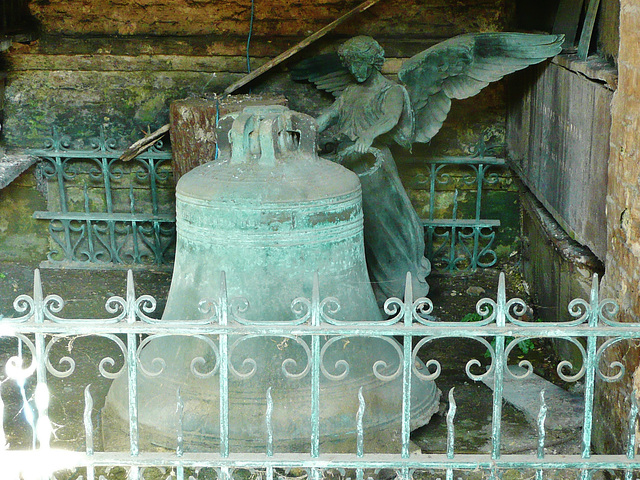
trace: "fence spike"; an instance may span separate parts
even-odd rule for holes
[[[40,270],[35,268],[34,273],[33,290],[34,310],[35,316],[34,321],[37,323],[43,323],[44,319],[44,298],[41,280]]]
[[[446,416],[447,434],[447,458],[452,459],[454,458],[455,432],[454,421],[457,408],[454,396],[454,391],[455,387],[452,387],[449,392],[448,396],[449,402],[449,408]]]
[[[537,420],[538,432],[538,445],[537,454],[540,459],[544,458],[544,454],[545,434],[546,436],[545,428],[545,424],[547,413],[548,408],[545,401],[545,390],[543,389],[540,393],[540,408]]]
[[[273,406],[273,402],[271,394],[272,387],[268,387],[266,394],[266,408],[265,421],[267,433],[267,438],[266,453],[269,457],[273,456],[273,427],[272,422]]]
[[[38,417],[36,423],[36,431],[39,444],[41,449],[45,450],[50,448],[50,443],[53,430],[48,414],[48,410],[50,399],[50,394],[46,384],[42,383],[37,383],[35,390],[34,397],[36,408],[38,413]]]
[[[135,286],[133,274],[132,270],[128,268],[127,274],[126,293],[127,315],[127,323],[134,323],[136,319],[136,301]]]
[[[176,411],[177,423],[177,441],[176,454],[178,457],[182,457],[184,453],[184,435],[183,430],[184,408],[184,403],[181,397],[181,390],[178,386],[177,393],[177,406]]]
[[[94,402],[90,390],[91,385],[87,385],[84,390],[84,398],[85,402],[83,418],[85,428],[86,446],[86,454],[90,456],[94,455],[93,430],[93,426],[91,414],[92,414],[93,406]]]
[[[364,436],[363,419],[365,411],[366,406],[365,401],[363,394],[363,387],[361,386],[358,391],[358,408],[356,416],[357,443],[356,448],[356,455],[361,458],[364,454]]]
[[[404,324],[406,327],[410,327],[412,323],[413,315],[413,287],[412,276],[411,272],[407,271],[405,279],[404,306]]]

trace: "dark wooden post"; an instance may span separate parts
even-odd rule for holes
[[[170,106],[170,132],[173,156],[174,179],[176,183],[180,177],[192,169],[207,162],[214,160],[216,148],[216,119],[233,112],[241,110],[245,107],[257,105],[287,105],[287,100],[284,96],[264,95],[235,95],[217,99],[190,98],[172,102]]]

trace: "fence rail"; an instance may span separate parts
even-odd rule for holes
[[[597,280],[594,276],[590,299],[574,299],[569,306],[572,321],[540,324],[526,319],[527,305],[519,298],[506,298],[505,277],[501,274],[496,299],[484,298],[476,304],[480,320],[473,322],[441,322],[429,316],[434,307],[428,298],[413,299],[409,275],[404,299],[390,298],[384,306],[388,317],[381,321],[338,321],[331,317],[339,306],[338,299],[321,297],[317,275],[313,280],[311,297],[293,299],[290,318],[277,323],[247,320],[243,314],[249,303],[228,297],[223,275],[219,297],[201,301],[202,319],[186,321],[168,321],[154,318],[155,299],[148,295],[137,296],[131,271],[128,275],[125,296],[113,296],[104,304],[109,318],[63,318],[64,300],[57,295],[44,295],[38,271],[34,274],[34,295],[19,295],[14,302],[14,314],[0,319],[0,337],[15,347],[13,355],[5,342],[2,358],[5,373],[1,383],[0,410],[5,422],[0,427],[0,457],[6,472],[30,472],[38,478],[64,478],[53,472],[71,468],[80,469],[87,478],[117,478],[100,469],[122,467],[130,479],[151,478],[145,472],[156,468],[178,478],[210,478],[201,473],[210,468],[218,479],[229,479],[245,468],[267,480],[281,477],[287,469],[304,469],[308,478],[319,479],[330,470],[354,470],[356,480],[367,477],[382,469],[393,469],[402,480],[426,478],[420,472],[435,470],[450,479],[465,472],[481,471],[496,479],[506,470],[530,470],[541,480],[551,470],[578,471],[584,480],[601,470],[621,470],[626,480],[639,478],[640,462],[635,456],[638,409],[634,394],[630,400],[627,449],[619,455],[592,455],[591,447],[595,377],[607,382],[631,381],[620,361],[605,365],[604,353],[613,345],[627,339],[640,339],[640,324],[619,323],[615,318],[618,308],[614,301],[600,299]],[[232,338],[272,337],[291,340],[306,353],[306,365],[298,364],[296,374],[290,374],[291,362],[282,362],[282,373],[310,378],[311,431],[308,453],[274,452],[269,408],[264,412],[267,431],[264,454],[234,451],[229,442],[229,379],[250,377],[242,366],[232,365],[233,350],[242,344]],[[364,441],[363,415],[372,407],[359,397],[358,415],[353,419],[357,439],[355,452],[347,454],[326,453],[320,443],[320,378],[340,380],[348,374],[349,365],[326,366],[326,348],[320,346],[362,337],[375,338],[393,343],[397,337],[398,368],[388,372],[377,361],[373,368],[378,379],[402,378],[402,401],[398,417],[401,428],[401,448],[395,454],[370,454]],[[191,374],[219,377],[219,432],[223,432],[218,445],[206,452],[185,452],[182,418],[185,408],[178,391],[166,395],[175,396],[177,426],[174,452],[157,453],[140,448],[138,424],[138,378],[161,373],[168,359],[154,359],[149,367],[141,363],[141,354],[152,339],[169,335],[187,336],[203,340],[210,348],[214,363],[207,372],[195,357],[191,365]],[[524,382],[532,374],[533,366],[527,359],[518,361],[525,373],[517,375],[507,366],[516,345],[531,338],[562,338],[576,346],[583,360],[580,366],[563,360],[556,365],[559,377],[567,382],[584,382],[584,414],[581,454],[571,455],[546,455],[545,449],[547,406],[542,393],[537,427],[538,447],[535,455],[502,454],[502,416],[504,379],[510,376]],[[460,454],[455,451],[456,400],[453,390],[449,392],[446,452],[439,454],[411,453],[410,442],[412,378],[437,381],[441,373],[440,361],[429,356],[429,342],[440,339],[470,338],[487,348],[488,361],[473,359],[466,363],[465,373],[473,382],[490,377],[494,383],[490,454]],[[125,375],[129,394],[129,447],[127,452],[98,451],[94,446],[96,440],[94,391],[101,390],[94,385],[84,385],[84,438],[82,451],[68,452],[57,449],[54,428],[66,419],[50,418],[49,391],[57,398],[65,394],[49,384],[53,378],[67,379],[91,359],[85,351],[81,361],[73,358],[75,340],[88,338],[110,341],[120,356],[104,353],[93,359],[104,382]],[[13,449],[6,443],[12,438],[11,423],[20,414],[30,431],[25,450]],[[7,381],[15,384],[16,396],[10,396]],[[58,349],[63,338],[72,339],[64,348]],[[419,358],[425,359],[425,368],[418,368]]]
[[[122,151],[116,148],[116,141],[101,135],[88,141],[88,148],[78,148],[71,139],[55,131],[43,149],[30,149],[29,154],[42,158],[42,173],[49,182],[49,211],[36,211],[33,218],[49,220],[49,232],[55,247],[48,253],[48,261],[42,266],[55,267],[106,267],[118,265],[152,265],[158,267],[172,264],[175,245],[175,221],[172,174],[170,166],[171,154],[160,141],[129,163],[118,161]],[[161,195],[167,189],[169,194]]]

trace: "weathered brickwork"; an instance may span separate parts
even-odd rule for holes
[[[607,296],[617,299],[621,307],[619,318],[625,321],[640,321],[640,302],[638,288],[640,284],[640,52],[640,5],[634,0],[622,0],[620,18],[619,83],[612,105],[612,121],[607,210],[608,246],[605,277],[603,281],[604,291]],[[602,420],[596,425],[597,433],[596,446],[599,450],[618,451],[625,445],[624,426],[626,421],[632,387],[629,377],[638,368],[640,357],[640,346],[623,343],[607,352],[605,363],[621,358],[628,372],[624,383],[598,385],[597,413],[602,415]]]
[[[252,0],[139,0],[135,2],[128,0],[48,0],[32,2],[30,6],[32,12],[47,33],[78,34],[158,35],[244,35],[248,34]],[[441,37],[451,35],[452,29],[462,33],[467,31],[492,30],[503,24],[508,0],[466,0],[453,2],[446,0],[407,0],[402,2],[383,0],[378,5],[339,28],[336,33],[347,35],[361,34],[394,35],[405,34],[423,36],[425,32]],[[284,0],[256,0],[254,4],[254,35],[259,36],[306,36],[321,28],[359,4],[363,0],[325,0],[304,2]]]

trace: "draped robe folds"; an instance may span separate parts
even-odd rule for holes
[[[359,175],[363,192],[364,234],[367,265],[379,302],[391,296],[403,298],[406,273],[412,272],[414,298],[428,295],[429,287],[426,279],[431,269],[430,262],[425,257],[424,229],[400,180],[395,163],[387,144],[394,141],[402,145],[409,141],[413,126],[413,117],[407,93],[404,87],[387,80],[382,87],[374,90],[363,88],[359,85],[350,85],[336,101],[338,139],[342,138],[337,151],[339,161]],[[380,152],[376,161],[372,163],[370,154],[345,154],[345,148],[353,143],[364,133],[379,123],[385,121],[385,115],[398,115],[389,111],[389,106],[403,109],[395,126],[385,134],[378,136],[373,145]],[[391,89],[402,89],[405,105],[390,105],[386,100]]]

